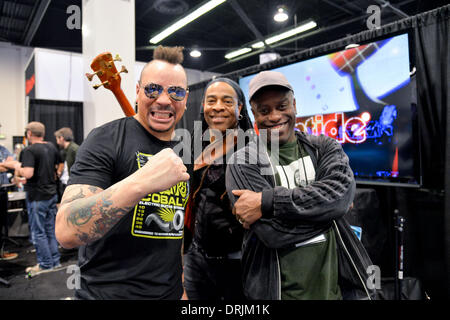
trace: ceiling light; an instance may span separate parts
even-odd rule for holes
[[[257,49],[261,48],[265,46],[265,43],[262,41],[258,41],[260,42],[257,42],[251,45],[252,48]]]
[[[227,59],[231,59],[238,56],[249,52],[253,49],[246,47],[235,51],[233,51],[225,55],[226,60]]]
[[[277,8],[277,12],[273,17],[276,22],[283,22],[287,20],[288,19],[288,15],[284,6],[280,6]]]
[[[270,37],[263,41],[253,42],[255,43],[250,44],[251,48],[249,47],[245,47],[238,50],[233,51],[225,55],[225,59],[231,59],[249,52],[253,49],[259,49],[264,48],[266,44],[269,45],[273,43],[277,42],[314,28],[317,26],[317,23],[313,21],[308,22],[303,24],[290,30],[284,32],[280,34]]]
[[[217,6],[221,4],[227,0],[211,0],[206,3],[186,16],[174,23],[164,30],[149,40],[151,44],[156,44],[184,26],[193,21],[202,15],[213,9]]]
[[[201,52],[199,50],[193,49],[195,50],[190,51],[190,56],[196,58],[200,57],[201,56]]]
[[[311,21],[309,22],[301,25],[295,28],[282,33],[272,37],[266,39],[265,42],[270,45],[271,44],[287,38],[314,28],[317,26],[317,22]]]

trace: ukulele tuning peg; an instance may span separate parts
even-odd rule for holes
[[[92,73],[86,73],[86,77],[87,77],[89,81],[93,81],[92,80],[95,75],[99,75],[100,77],[102,74],[102,70],[101,72],[100,70],[96,72],[91,74]]]
[[[87,73],[86,72],[86,76],[90,82],[91,81],[92,81],[93,78],[95,74]]]
[[[128,73],[128,71],[125,66],[122,66],[120,71],[115,74],[115,76],[117,76],[121,73]]]
[[[109,81],[104,81],[103,83],[94,85],[93,87],[94,89],[98,89],[99,87],[104,86],[109,84]]]
[[[126,67],[124,66],[122,66],[121,69],[122,70],[118,73],[128,73],[128,71]]]
[[[116,54],[116,55],[113,60],[114,61],[122,61],[122,60],[119,54]]]

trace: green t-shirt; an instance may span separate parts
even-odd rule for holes
[[[287,300],[291,299],[300,300],[336,300],[342,298],[338,282],[338,269],[335,234],[331,227],[326,233],[299,244],[292,248],[278,249],[281,278],[281,300]],[[284,144],[280,146],[278,159],[273,158],[274,154],[272,152],[272,160],[276,170],[276,181],[277,185],[292,189],[292,188],[304,186],[315,180],[315,172],[313,164],[309,155],[295,141]]]
[[[69,173],[71,167],[75,161],[77,151],[78,151],[79,146],[74,142],[70,142],[66,150],[66,159],[65,159],[67,163]]]

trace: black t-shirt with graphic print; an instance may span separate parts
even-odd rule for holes
[[[189,192],[188,183],[181,182],[175,186],[164,192],[150,194],[141,201],[100,239],[90,244],[80,247],[78,261],[81,273],[81,288],[76,290],[75,298],[84,299],[178,299],[182,296],[181,270],[181,249],[184,221],[184,211]],[[76,161],[72,167],[68,185],[85,184],[99,187],[105,189],[127,177],[145,164],[148,158],[165,148],[174,146],[177,142],[167,142],[159,140],[146,131],[133,116],[116,120],[92,130],[78,150]]]
[[[44,142],[42,143],[35,143],[25,148],[20,155],[20,162],[22,162],[22,167],[30,167],[35,169],[33,175],[24,186],[29,201],[39,201],[48,200],[57,194],[56,166],[63,162],[59,153],[55,146],[49,142]]]

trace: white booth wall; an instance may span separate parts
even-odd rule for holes
[[[0,144],[4,146],[11,152],[13,152],[12,139],[13,136],[21,136],[24,132],[24,127],[26,123],[28,115],[25,106],[25,67],[34,49],[28,47],[14,46],[8,43],[0,42],[0,95],[1,99],[0,106],[0,133],[6,137],[0,140]]]

